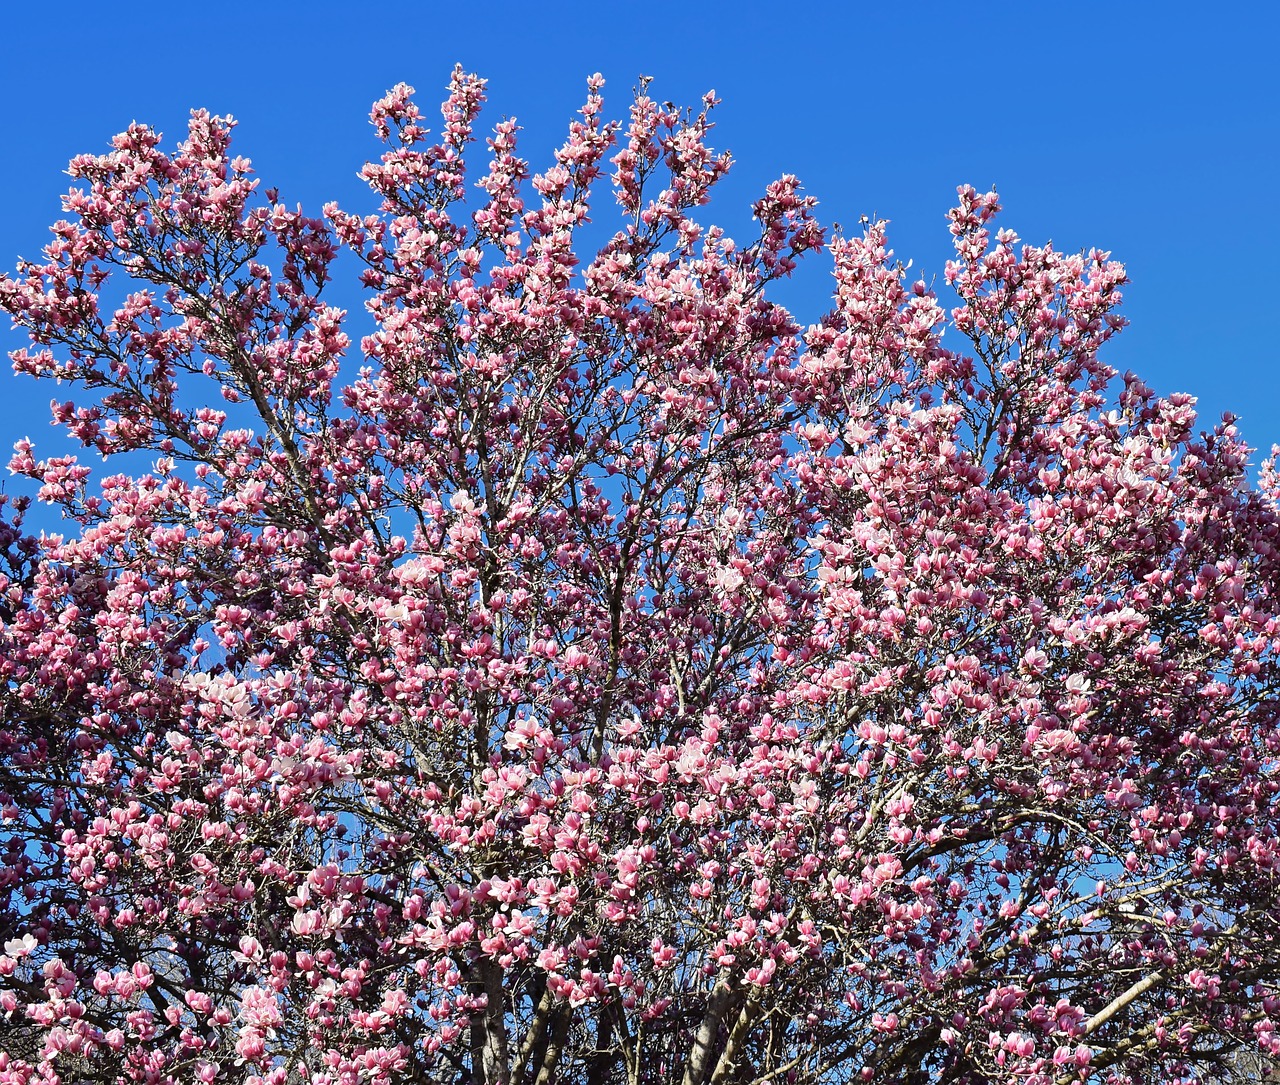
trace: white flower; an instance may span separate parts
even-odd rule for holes
[[[716,571],[715,578],[716,582],[721,589],[727,592],[735,592],[743,583],[745,578],[734,568],[722,568]]]
[[[5,942],[3,948],[6,955],[16,958],[26,957],[35,951],[38,947],[38,942],[34,936],[29,933],[19,938],[10,940]]]

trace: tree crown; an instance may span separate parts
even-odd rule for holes
[[[598,76],[551,167],[531,177],[511,120],[495,126],[478,172],[470,163],[484,82],[456,70],[435,137],[403,84],[373,106],[384,154],[362,172],[381,204],[374,213],[289,211],[231,151],[231,121],[196,111],[176,152],[139,124],[70,166],[77,183],[43,257],[0,279],[0,305],[29,336],[15,369],[79,389],[53,412],[72,438],[121,468],[110,475],[19,440],[9,466],[65,517],[65,534],[29,535],[26,498],[5,498],[0,536],[0,1083],[127,1081],[594,1083],[1167,1080],[1220,1071],[1237,1050],[1280,1053],[1275,1030],[1277,528],[1275,471],[1249,484],[1246,448],[1230,419],[1200,434],[1190,396],[1161,397],[1097,357],[1116,330],[1124,270],[1105,253],[1063,254],[994,227],[998,197],[964,187],[951,214],[950,308],[894,260],[882,221],[828,241],[795,177],[781,177],[753,207],[760,233],[741,247],[695,217],[730,161],[707,146],[713,100],[681,112],[638,91],[625,124],[605,120]],[[827,248],[834,265],[834,308],[806,328],[766,295],[802,254]],[[372,328],[349,375],[348,315],[323,297],[340,261],[358,261]],[[607,184],[622,223],[595,253],[581,249],[590,196]]]

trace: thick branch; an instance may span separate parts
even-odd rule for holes
[[[506,1026],[504,1018],[504,996],[501,970],[495,962],[483,958],[476,964],[476,973],[486,999],[485,1009],[471,1018],[472,1074],[475,1085],[508,1085],[510,1078],[509,1058]]]
[[[733,1071],[745,1041],[757,1019],[759,1004],[757,997],[753,994],[745,1002],[730,1032],[723,1050],[712,1074],[709,1085],[722,1085]]]
[[[1135,983],[1090,1019],[1086,1024],[1083,1031],[1084,1036],[1090,1035],[1143,994],[1165,978],[1162,970],[1158,970]]]
[[[716,984],[708,1000],[707,1008],[694,1040],[681,1085],[703,1085],[710,1067],[716,1039],[732,999],[732,990],[726,981]]]
[[[554,1080],[564,1045],[567,1039],[571,1022],[571,1011],[567,1004],[562,1004],[553,1012],[547,1043],[538,1064],[538,1070],[535,1085],[550,1085]]]

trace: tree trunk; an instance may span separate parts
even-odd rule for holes
[[[696,1034],[683,1077],[682,1085],[703,1085],[714,1062],[715,1045],[719,1031],[730,1005],[733,990],[722,981],[711,992],[703,1019]]]
[[[509,1057],[504,1010],[504,995],[501,969],[492,961],[483,959],[475,965],[477,983],[487,1000],[484,1010],[474,1015],[471,1020],[472,1074],[474,1085],[510,1085]]]

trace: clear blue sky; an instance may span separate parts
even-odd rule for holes
[[[1234,409],[1252,445],[1280,442],[1280,353],[1276,345],[1280,180],[1280,11],[1274,3],[855,3],[754,2],[516,3],[493,0],[468,5],[43,3],[9,6],[0,49],[0,263],[39,252],[69,181],[61,172],[73,153],[103,150],[110,136],[136,118],[177,137],[192,106],[238,117],[238,147],[285,200],[316,211],[331,197],[353,209],[372,207],[354,172],[378,148],[366,120],[370,102],[398,80],[413,83],[431,113],[455,60],[489,78],[489,121],[515,114],[525,127],[521,149],[541,166],[581,100],[586,75],[604,72],[608,113],[622,116],[637,75],[651,75],[655,97],[692,104],[710,87],[723,98],[713,143],[733,150],[737,164],[709,215],[738,237],[748,234],[748,206],[769,179],[783,172],[798,173],[826,220],[855,224],[862,213],[889,217],[893,247],[927,276],[939,274],[948,250],[944,214],[958,183],[999,187],[1007,223],[1028,240],[1073,250],[1098,245],[1126,262],[1131,276],[1125,310],[1133,324],[1106,356],[1117,369],[1134,369],[1162,392],[1185,390],[1199,397],[1205,420]],[[42,444],[49,387],[10,375],[0,368],[0,447],[26,432]],[[827,309],[826,257],[812,257],[783,299],[806,324]],[[6,351],[18,344],[15,332],[0,331]]]

